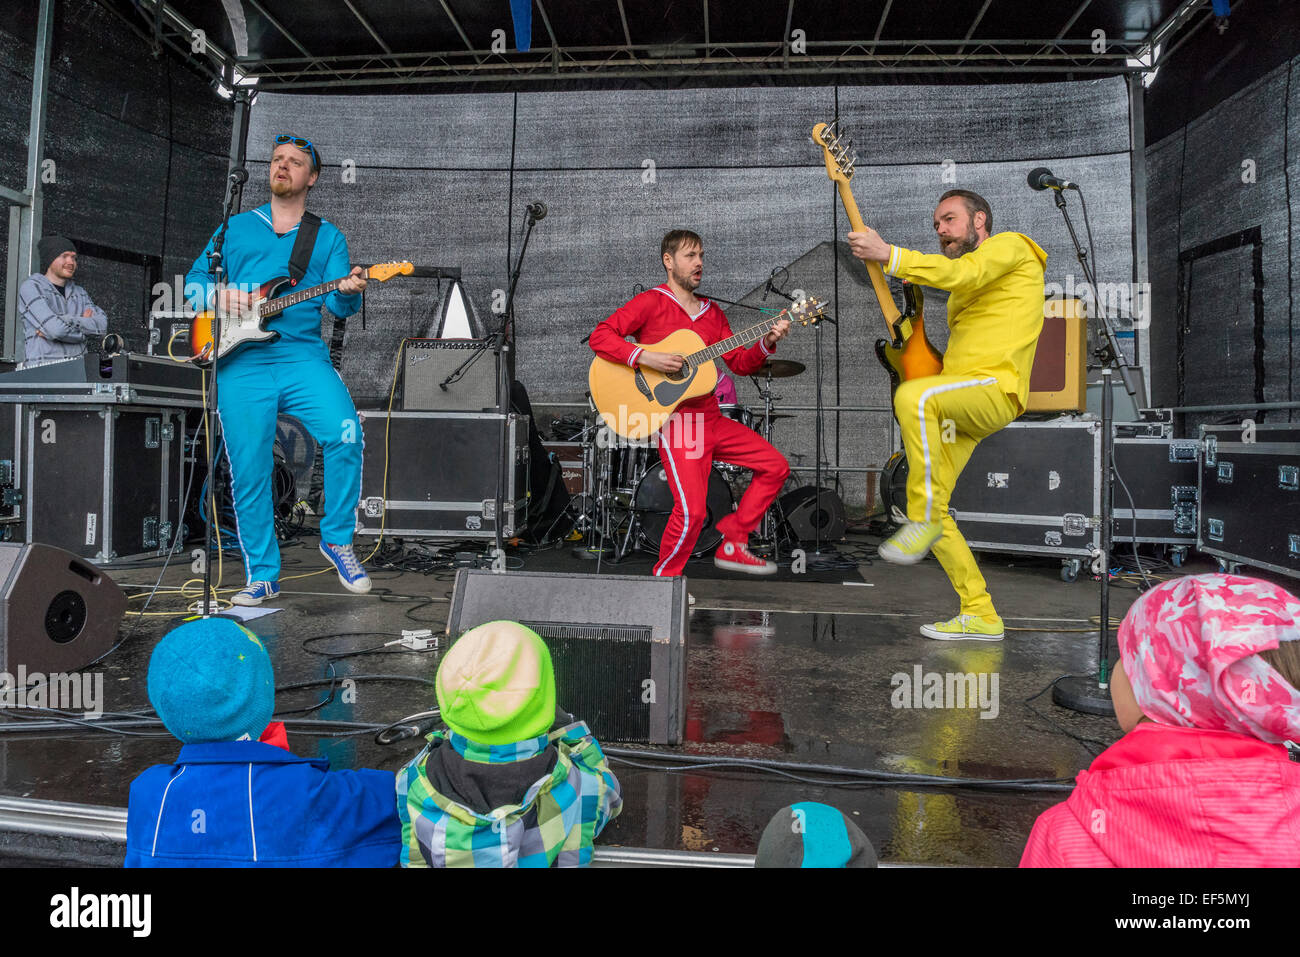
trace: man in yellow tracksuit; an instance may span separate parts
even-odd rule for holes
[[[856,257],[881,262],[888,274],[950,292],[948,311],[949,338],[941,374],[903,382],[894,396],[894,407],[908,461],[908,523],[879,548],[882,559],[901,564],[919,563],[932,548],[961,599],[960,613],[954,619],[921,627],[922,634],[935,639],[1001,640],[1005,631],[975,560],[948,511],[950,493],[979,440],[1001,429],[1025,410],[1035,349],[1043,323],[1045,253],[1030,237],[1010,231],[991,236],[992,214],[987,200],[967,190],[951,190],[942,196],[933,219],[943,255],[921,253],[888,244],[871,228],[847,236]]]

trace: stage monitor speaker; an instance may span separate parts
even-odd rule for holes
[[[822,488],[819,506],[816,486],[805,486],[782,495],[780,501],[781,509],[791,533],[802,543],[818,541],[833,542],[843,539],[847,526],[843,502],[833,490]]]
[[[477,569],[459,569],[456,576],[447,628],[453,640],[475,626],[497,620],[519,621],[538,633],[551,651],[557,685],[557,704],[587,724],[598,739],[675,745],[683,742],[686,703],[685,642],[688,602],[683,578],[514,572],[500,573]]]
[[[1026,412],[1081,412],[1086,409],[1087,321],[1086,304],[1080,299],[1047,299],[1044,308],[1044,322],[1033,361]]]
[[[485,339],[406,339],[404,348],[401,410],[407,411],[440,411],[473,412],[498,411],[498,358]],[[442,382],[481,348],[481,352],[464,370],[461,378],[443,388]]]
[[[72,553],[44,544],[0,544],[0,671],[13,675],[21,664],[30,672],[67,673],[82,667],[106,653],[112,647],[127,603],[123,591],[104,571]]]

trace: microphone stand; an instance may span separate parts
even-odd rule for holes
[[[493,349],[498,361],[500,402],[504,416],[502,421],[496,489],[494,535],[497,554],[504,555],[502,528],[504,520],[504,492],[508,479],[507,469],[513,466],[509,446],[509,417],[511,413],[514,378],[512,370],[513,306],[516,290],[528,244],[533,229],[541,217],[529,210],[526,233],[512,272],[500,328],[496,331]]]
[[[217,611],[212,589],[212,577],[214,534],[216,493],[213,455],[212,424],[218,408],[218,356],[225,313],[222,294],[225,289],[224,243],[231,216],[242,200],[242,188],[248,177],[248,171],[241,165],[236,165],[228,175],[229,188],[221,224],[212,241],[212,248],[209,254],[209,273],[213,277],[216,293],[211,324],[212,347],[208,370],[211,382],[203,412],[205,434],[208,438],[205,447],[207,475],[208,500],[205,504],[205,560],[202,617],[211,617]],[[248,96],[246,90],[241,89],[236,95]]]
[[[1058,678],[1053,685],[1053,702],[1061,706],[1080,712],[1101,715],[1113,715],[1113,704],[1110,696],[1108,655],[1110,638],[1109,595],[1109,560],[1112,546],[1113,492],[1113,367],[1118,367],[1126,390],[1136,400],[1137,389],[1129,367],[1124,364],[1115,331],[1101,304],[1094,271],[1070,219],[1062,189],[1055,189],[1055,203],[1062,213],[1086,281],[1093,292],[1104,340],[1094,353],[1102,365],[1102,443],[1100,473],[1101,494],[1100,615],[1097,671],[1095,675],[1069,675]]]

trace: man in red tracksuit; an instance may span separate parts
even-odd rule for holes
[[[706,495],[713,460],[753,470],[753,478],[736,511],[715,522],[724,539],[713,560],[718,568],[766,576],[775,573],[776,565],[749,552],[748,539],[789,475],[788,461],[757,433],[721,415],[714,393],[682,402],[657,435],[659,450],[674,501],[653,574],[660,576],[680,575],[707,520]],[[691,329],[709,346],[733,335],[722,309],[693,293],[702,279],[702,239],[689,230],[672,230],[662,239],[661,256],[668,282],[635,297],[596,327],[589,340],[593,351],[607,360],[671,373],[681,368],[683,356],[649,351],[624,339],[631,335],[637,342],[656,343],[679,329]],[[721,357],[738,376],[754,374],[789,330],[789,320],[782,318],[756,345],[730,351]]]

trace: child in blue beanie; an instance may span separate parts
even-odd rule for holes
[[[193,867],[396,866],[402,833],[396,812],[393,774],[376,770],[330,771],[327,759],[296,757],[281,746],[260,742],[274,711],[274,680],[269,657],[259,638],[230,619],[211,618],[187,622],[169,632],[153,651],[148,672],[148,696],[164,726],[184,744],[175,764],[150,767],[131,783],[127,827],[126,867]]]

